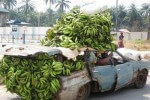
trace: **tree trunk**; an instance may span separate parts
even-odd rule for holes
[[[61,14],[63,14],[64,10],[64,5],[63,4],[64,0],[62,0],[62,6],[61,11],[62,9]]]
[[[148,31],[147,40],[150,40],[150,14],[149,12],[148,21]]]
[[[50,24],[48,25],[52,26],[52,3],[50,2],[49,6],[50,4],[50,9],[49,7],[50,11],[49,16],[50,14],[49,18]]]

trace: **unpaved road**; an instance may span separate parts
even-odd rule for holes
[[[89,99],[90,100],[150,100],[150,76],[149,74],[146,86],[142,89],[129,88],[125,88],[120,90],[116,92],[110,92],[102,93],[92,94]],[[13,94],[9,93],[11,92],[6,92],[5,86],[1,85],[0,86],[0,100],[17,100],[15,99],[17,95]]]

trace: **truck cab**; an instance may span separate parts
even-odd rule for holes
[[[95,64],[91,62],[95,62],[95,58],[92,54],[88,54],[93,56],[91,57],[90,55],[88,59],[89,60],[85,69],[81,71],[75,72],[70,76],[65,77],[61,77],[62,88],[60,92],[59,92],[57,96],[57,100],[67,100],[65,99],[74,100],[87,100],[91,92],[103,92],[113,90],[113,91],[117,91],[117,90],[130,85],[134,86],[136,88],[142,88],[145,86],[147,78],[149,66],[150,62],[144,61],[137,61],[129,59],[125,57],[118,52],[114,52],[113,55],[115,55],[115,58],[113,57],[110,58],[109,63],[101,65],[97,63]]]

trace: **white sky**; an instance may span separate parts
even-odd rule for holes
[[[84,5],[85,3],[89,3],[93,2],[89,8],[87,7],[88,10],[93,8],[94,6],[94,8],[97,7],[109,6],[107,7],[115,6],[116,2],[116,0],[70,0],[71,2],[70,6],[72,7],[76,5]],[[146,3],[150,3],[150,0],[118,0],[118,3],[123,5],[127,7],[131,4],[133,3],[137,5],[138,8],[141,4]],[[47,10],[46,9],[48,8],[48,4],[47,7],[44,1],[45,0],[32,0],[34,3],[37,11],[43,12]],[[19,6],[21,1],[23,0],[17,0],[19,4],[17,5]]]

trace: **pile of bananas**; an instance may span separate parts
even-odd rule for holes
[[[84,67],[84,63],[82,59],[76,61],[70,60],[66,60],[62,62],[60,62],[57,55],[51,56],[46,55],[48,54],[40,54],[34,57],[27,57],[29,58],[23,57],[25,58],[20,57],[8,56],[4,56],[0,64],[0,74],[4,79],[4,83],[6,86],[6,87],[10,92],[18,94],[21,98],[23,100],[52,100],[52,99],[57,93],[61,87],[59,78],[60,78],[61,75],[66,76],[71,75],[71,72],[83,69]]]
[[[81,12],[80,9],[76,8],[74,8],[71,12],[64,14],[54,27],[48,30],[46,36],[43,40],[41,40],[42,45],[49,46],[64,47],[72,49],[84,47],[89,47],[102,51],[100,50],[116,49],[111,47],[116,46],[112,43],[113,39],[110,33],[110,30],[112,26],[111,19],[109,13],[105,11],[94,15],[89,15]]]

